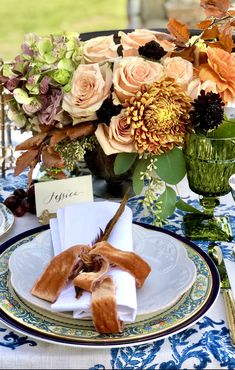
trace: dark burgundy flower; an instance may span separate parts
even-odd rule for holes
[[[224,104],[220,95],[215,93],[211,92],[206,93],[205,90],[201,90],[200,94],[197,99],[196,98],[192,104],[194,109],[192,110],[191,115],[192,124],[195,132],[200,132],[205,133],[210,130],[214,129],[219,126],[223,119],[224,113]]]
[[[122,109],[123,108],[122,105],[114,105],[111,97],[108,97],[103,103],[101,107],[97,112],[97,117],[99,122],[106,123],[108,126],[112,117],[118,115]]]
[[[140,55],[150,59],[159,60],[167,53],[160,45],[159,43],[153,40],[151,41],[146,43],[144,46],[140,46],[138,50],[138,51]]]

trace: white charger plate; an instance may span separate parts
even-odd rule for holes
[[[194,263],[188,256],[186,249],[178,240],[167,234],[156,233],[156,231],[145,229],[137,225],[133,225],[133,239],[134,251],[145,259],[151,265],[151,272],[141,289],[137,289],[137,314],[147,314],[154,312],[163,311],[175,303],[193,284],[196,278],[196,268]],[[16,293],[28,302],[48,311],[51,311],[51,304],[32,295],[31,290],[36,280],[48,264],[53,256],[53,250],[50,229],[40,234],[30,242],[19,247],[12,254],[9,260],[9,267],[11,274],[11,283]]]

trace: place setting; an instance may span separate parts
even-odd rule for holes
[[[57,210],[57,219],[51,219],[50,228],[44,226],[21,235],[2,245],[4,251],[1,256],[2,267],[1,276],[1,284],[3,288],[1,294],[1,308],[2,318],[8,325],[32,336],[49,342],[75,346],[93,347],[124,346],[130,344],[148,343],[154,340],[168,336],[190,326],[207,312],[214,303],[219,292],[219,279],[218,274],[213,264],[205,253],[186,239],[159,228],[133,223],[131,210],[127,207],[115,226],[110,236],[110,243],[131,250],[133,242],[134,252],[140,256],[149,264],[151,271],[142,287],[137,290],[131,276],[122,270],[116,271],[118,267],[111,267],[110,274],[116,283],[116,300],[118,316],[127,321],[121,333],[101,334],[96,331],[91,319],[90,292],[84,292],[80,298],[76,300],[74,287],[70,285],[64,288],[56,301],[52,304],[33,295],[32,288],[42,272],[54,256],[59,254],[62,247],[74,245],[75,243],[88,244],[93,240],[100,228],[104,228],[107,221],[117,208],[117,203],[105,201],[73,205]],[[87,216],[92,211],[93,215],[87,225]],[[75,221],[74,217],[75,211],[77,216]],[[40,232],[40,228],[47,229]]]
[[[232,368],[234,363],[235,331],[235,279],[234,274],[235,252],[233,245],[235,234],[235,69],[233,28],[235,13],[226,1],[204,1],[200,3],[207,16],[193,28],[177,19],[170,18],[165,29],[118,29],[79,33],[71,32],[41,36],[34,34],[26,35],[19,53],[11,63],[0,60],[0,92],[2,148],[0,222],[0,340],[1,356],[0,367],[5,368],[5,350],[17,349],[9,359],[9,366],[17,362],[19,352],[23,360],[18,366],[31,368],[37,352],[40,365],[50,368],[56,362],[62,369],[86,365],[88,369],[129,368]],[[14,144],[14,160],[9,169],[4,138],[10,126],[20,133],[20,138],[12,132]]]

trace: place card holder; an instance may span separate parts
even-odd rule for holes
[[[46,209],[44,210],[43,210],[41,214],[38,218],[38,221],[43,225],[48,225],[51,218],[56,218],[56,213],[51,213]]]

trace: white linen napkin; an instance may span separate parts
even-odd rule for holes
[[[51,219],[50,224],[54,254],[57,255],[62,251],[76,244],[82,244],[91,245],[101,230],[104,230],[108,222],[113,216],[119,207],[118,203],[105,201],[101,202],[97,202],[81,203],[67,206],[57,211],[57,219]],[[136,315],[137,305],[135,279],[127,272],[113,266],[108,273],[114,280],[116,287],[116,297],[118,317],[121,321],[128,322],[134,322]],[[73,311],[74,318],[91,318],[91,294],[84,291],[79,299],[75,299],[75,291],[72,284],[68,284],[62,292],[55,303],[51,305],[51,309],[56,312]],[[122,250],[129,251],[133,251],[132,232],[132,212],[130,208],[126,206],[123,213],[114,227],[108,241],[115,247]]]

